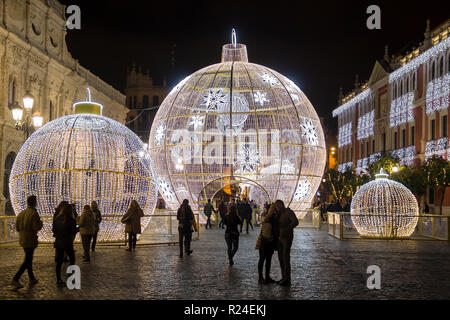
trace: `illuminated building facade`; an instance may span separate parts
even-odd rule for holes
[[[376,161],[377,157],[384,153],[389,152],[399,157],[402,165],[418,165],[434,154],[440,155],[449,160],[450,148],[448,141],[448,128],[450,124],[448,113],[450,77],[450,19],[431,30],[428,20],[423,44],[402,55],[389,57],[387,46],[383,60],[376,61],[369,80],[364,85],[356,81],[354,90],[345,96],[340,91],[339,106],[333,112],[333,116],[338,118],[338,170],[343,171],[349,168],[355,169],[357,173],[364,172],[370,163]],[[431,208],[440,201],[440,193],[427,192],[427,200]],[[443,212],[450,212],[450,194],[446,193]]]
[[[2,108],[0,115],[0,176],[4,178],[0,186],[0,215],[15,215],[11,204],[8,186],[9,178],[14,160],[21,146],[25,140],[25,136],[23,132],[16,130],[11,110],[18,103],[22,103],[22,97],[29,91],[34,98],[34,106],[31,113],[39,111],[43,119],[44,124],[59,117],[72,114],[72,104],[85,98],[87,86],[91,89],[94,99],[104,105],[103,115],[123,123],[129,110],[125,106],[125,96],[84,67],[75,59],[71,55],[67,48],[65,37],[67,32],[66,27],[65,6],[57,1],[33,0],[0,0],[0,54],[2,58],[0,62],[0,100]]]

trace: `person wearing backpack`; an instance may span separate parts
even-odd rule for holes
[[[184,199],[180,207],[177,212],[177,219],[179,222],[178,230],[179,232],[179,243],[180,253],[179,255],[181,259],[183,256],[183,241],[184,243],[184,250],[188,256],[194,252],[190,248],[192,237],[192,231],[193,223],[195,223],[195,218],[191,208],[188,203],[189,203],[187,199]]]

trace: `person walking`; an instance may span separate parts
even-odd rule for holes
[[[243,221],[242,222],[240,226],[240,231],[242,234],[242,228],[245,220],[246,226],[246,232],[248,235],[249,231],[249,224],[251,227],[253,231],[254,229],[251,221],[252,219],[252,208],[248,202],[246,198],[244,198],[243,201],[238,208],[239,215],[241,216]]]
[[[64,253],[69,257],[70,265],[75,265],[75,255],[73,245],[73,241],[77,232],[76,221],[73,214],[72,206],[66,201],[61,207],[57,215],[53,221],[52,230],[55,238],[56,258],[56,268],[57,286],[64,286],[65,284],[61,277],[61,268],[63,263]]]
[[[19,280],[23,273],[27,270],[29,278],[29,285],[35,285],[38,281],[34,275],[32,265],[34,252],[38,245],[38,238],[37,233],[43,228],[43,224],[36,209],[37,203],[37,199],[35,195],[27,197],[27,208],[19,213],[16,219],[16,229],[19,234],[19,244],[24,249],[25,255],[25,259],[12,281],[13,286],[18,289],[23,287]]]
[[[233,265],[234,263],[233,258],[236,253],[238,249],[239,243],[239,236],[240,234],[238,230],[238,226],[241,222],[241,219],[237,212],[236,206],[230,206],[226,216],[224,222],[226,226],[225,235],[225,240],[227,244],[228,253],[229,265]]]
[[[207,218],[207,223],[206,221],[205,229],[207,229],[209,224],[209,226],[210,230],[211,228],[211,222],[210,220],[212,212],[216,213],[216,211],[213,206],[211,202],[211,199],[208,199],[208,201],[206,205],[204,207],[204,213]]]
[[[83,262],[90,263],[90,247],[92,238],[95,232],[95,218],[93,213],[89,205],[84,205],[82,213],[79,219],[79,228],[83,246],[84,252],[83,258]]]
[[[180,207],[177,212],[177,219],[179,222],[178,230],[179,232],[179,246],[180,252],[179,257],[182,258],[183,256],[183,241],[184,243],[184,249],[185,253],[189,256],[193,252],[190,248],[192,237],[192,224],[195,223],[195,218],[191,208],[188,203],[189,203],[187,199],[184,199]]]
[[[259,278],[258,283],[263,284],[275,283],[276,282],[270,277],[270,273],[272,257],[274,253],[276,243],[272,231],[272,223],[273,215],[275,211],[275,206],[273,205],[268,208],[268,212],[264,211],[261,218],[261,231],[257,241],[256,249],[260,250],[259,251],[258,272]],[[265,264],[265,279],[263,276],[263,272],[264,262]]]
[[[101,213],[98,207],[98,205],[96,201],[92,201],[91,204],[91,209],[94,215],[95,221],[95,230],[93,235],[92,246],[92,252],[94,252],[97,241],[98,234],[99,230],[99,226],[102,221],[102,218]]]
[[[55,209],[53,217],[52,223],[54,223],[56,216],[60,213],[62,208],[67,204],[68,204],[68,202],[63,200],[64,201],[61,201]],[[57,262],[57,251],[55,243],[54,242],[55,254],[55,262]],[[63,262],[69,262],[69,260],[65,253],[64,254]],[[55,234],[53,234],[53,237],[55,237]]]
[[[122,218],[121,222],[126,224],[125,228],[125,232],[128,233],[128,240],[129,248],[125,250],[130,251],[136,250],[137,234],[141,234],[141,219],[144,215],[143,211],[136,200],[132,200],[126,213]]]
[[[279,232],[278,247],[278,256],[282,273],[282,279],[277,283],[283,286],[287,286],[291,284],[291,275],[290,256],[290,252],[293,240],[293,230],[299,223],[299,222],[295,214],[290,208],[286,208],[282,200],[277,200],[275,203],[275,208],[278,212],[278,218],[277,216]]]
[[[227,207],[224,201],[221,201],[218,209],[220,216],[221,222],[220,220],[219,228],[225,229],[224,228],[224,219],[226,215],[227,211]]]

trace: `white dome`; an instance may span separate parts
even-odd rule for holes
[[[156,189],[153,184],[150,166],[150,157],[141,140],[129,129],[115,120],[95,114],[73,114],[56,119],[48,123],[31,135],[21,148],[14,163],[10,177],[10,189],[12,204],[16,214],[26,208],[26,198],[31,195],[36,195],[38,202],[37,209],[44,223],[43,229],[39,234],[39,241],[53,241],[52,220],[56,206],[63,200],[76,204],[78,214],[81,214],[83,206],[96,200],[103,217],[98,237],[99,241],[113,241],[124,239],[124,226],[119,220],[126,211],[131,200],[136,198],[146,215],[153,213],[156,203]],[[141,220],[144,228],[150,220],[148,216]]]
[[[222,63],[212,65],[195,72],[176,85],[163,102],[154,120],[150,136],[149,144],[159,181],[159,190],[169,206],[174,210],[184,198],[199,208],[220,189],[232,184],[241,182],[261,190],[249,192],[265,202],[281,199],[294,210],[308,208],[322,179],[326,158],[324,134],[317,113],[305,95],[291,80],[268,68],[247,62],[246,47],[240,43],[235,48],[229,44],[224,46]]]
[[[402,184],[387,178],[388,174],[380,173],[375,180],[364,185],[356,192],[351,204],[351,217],[353,223],[360,235],[370,237],[400,238],[405,237],[409,237],[414,231],[418,221],[419,210],[417,201],[411,191]]]

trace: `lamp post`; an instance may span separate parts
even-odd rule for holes
[[[26,140],[37,128],[42,126],[43,122],[43,118],[38,111],[33,114],[31,113],[33,108],[34,98],[28,91],[23,98],[23,108],[17,101],[12,110],[12,116],[15,121],[15,125],[16,129],[24,132]],[[24,108],[25,110],[25,119],[24,116]]]

